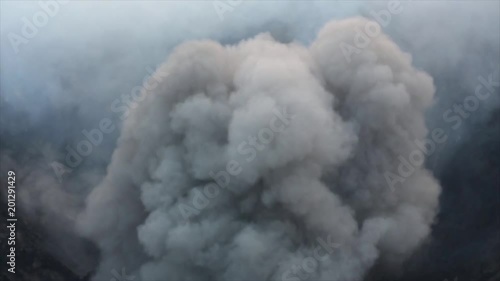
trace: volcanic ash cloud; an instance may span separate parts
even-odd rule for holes
[[[78,220],[78,230],[101,248],[101,261],[94,280],[110,280],[113,271],[123,269],[143,280],[300,280],[300,274],[293,270],[307,259],[311,264],[307,277],[311,280],[361,280],[377,259],[390,264],[403,260],[417,248],[429,234],[438,207],[439,185],[423,167],[415,167],[414,173],[391,189],[383,173],[396,173],[401,157],[406,157],[416,149],[414,141],[426,138],[424,111],[433,101],[434,88],[431,76],[412,67],[410,55],[403,53],[384,33],[370,38],[370,42],[347,59],[342,49],[345,44],[354,45],[358,33],[373,23],[361,18],[329,22],[309,47],[293,43],[283,44],[276,41],[268,34],[262,34],[233,46],[225,46],[210,40],[189,42],[178,46],[146,85],[142,98],[125,122],[105,178],[87,198],[87,207]],[[334,246],[332,251],[322,251],[321,259],[316,257],[319,240]]]

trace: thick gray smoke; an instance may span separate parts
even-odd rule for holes
[[[100,246],[102,259],[95,280],[110,279],[113,269],[124,267],[146,280],[299,280],[290,269],[315,255],[316,239],[327,241],[334,249],[310,265],[309,276],[315,280],[360,280],[379,258],[391,263],[405,258],[427,238],[436,212],[440,187],[426,170],[421,168],[394,190],[389,187],[383,171],[397,171],[400,155],[407,155],[415,149],[415,141],[425,138],[424,110],[432,104],[434,86],[430,76],[413,68],[410,55],[404,53],[385,35],[376,36],[365,50],[348,61],[341,50],[343,42],[353,42],[356,30],[377,24],[360,18],[331,22],[324,26],[310,46],[278,43],[268,34],[262,34],[233,46],[223,46],[213,41],[193,41],[178,46],[147,84],[152,90],[144,90],[141,102],[125,122],[105,178],[89,195],[86,208],[78,221],[78,228]]]
[[[99,262],[94,279],[109,281],[124,269],[142,281],[185,280],[360,280],[377,274],[381,266],[396,266],[436,233],[430,233],[438,208],[439,186],[424,166],[430,167],[434,175],[446,167],[467,132],[499,106],[498,90],[455,129],[442,114],[474,93],[480,75],[486,77],[497,70],[500,56],[499,1],[449,2],[401,2],[402,12],[388,13],[387,2],[244,1],[226,12],[221,21],[211,1],[96,2],[82,1],[61,4],[55,16],[15,54],[7,34],[23,30],[23,19],[41,11],[38,2],[0,2],[1,53],[0,100],[0,172],[13,168],[19,176],[19,208],[52,236],[49,252],[63,261],[75,260],[67,266],[83,277]],[[59,179],[51,165],[56,161],[67,165],[68,146],[74,148],[84,137],[82,130],[91,131],[109,116],[114,128],[77,167]],[[447,131],[448,141],[437,147],[425,164],[416,166],[409,177],[399,178],[402,159],[419,150],[415,144],[431,135],[433,127]],[[353,44],[370,24],[357,14],[378,21],[387,35],[374,36],[368,45]],[[137,106],[124,103],[122,98],[144,82],[143,93],[139,94]],[[100,250],[100,256],[87,247],[78,235],[92,239]],[[142,80],[168,57],[147,82]],[[65,242],[72,251],[60,253]],[[121,113],[132,110],[123,123]],[[452,215],[459,206],[450,206]],[[209,38],[215,41],[192,41]],[[382,269],[382,280],[388,280]]]

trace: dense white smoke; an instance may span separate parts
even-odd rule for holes
[[[377,260],[392,264],[402,260],[420,245],[428,235],[437,210],[440,187],[424,168],[416,167],[414,173],[391,190],[385,171],[397,171],[401,156],[407,157],[415,149],[415,141],[427,137],[423,111],[432,104],[435,89],[430,76],[412,66],[411,56],[403,52],[384,34],[374,37],[362,51],[346,59],[343,44],[354,41],[357,31],[376,24],[360,17],[327,23],[309,46],[293,43],[286,44],[275,41],[269,34],[262,34],[234,45],[223,45],[214,41],[194,41],[179,45],[146,84],[138,105],[126,120],[105,177],[87,198],[86,208],[77,221],[78,230],[97,243],[101,251],[101,261],[94,280],[110,280],[113,270],[122,268],[144,280],[300,280],[296,267],[305,267],[310,280],[361,280]],[[319,257],[318,244],[328,244]]]

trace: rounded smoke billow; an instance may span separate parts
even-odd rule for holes
[[[157,69],[157,85],[143,92],[144,97],[125,122],[105,178],[88,196],[86,208],[77,221],[79,231],[98,245],[101,251],[101,261],[94,280],[110,280],[113,270],[124,268],[140,280],[300,280],[294,269],[307,261],[311,263],[307,275],[310,280],[360,281],[375,263],[396,264],[409,256],[428,236],[437,211],[440,186],[423,165],[415,167],[413,173],[391,189],[384,174],[388,172],[396,173],[402,157],[406,157],[416,149],[415,142],[427,136],[423,112],[431,105],[435,91],[432,78],[412,66],[411,56],[403,52],[384,34],[375,35],[367,46],[347,59],[342,49],[343,44],[353,42],[357,31],[375,23],[362,18],[328,22],[309,46],[279,43],[268,34],[262,34],[228,47],[211,40],[184,43],[175,49],[164,64]],[[322,242],[336,246],[318,259],[316,251]]]

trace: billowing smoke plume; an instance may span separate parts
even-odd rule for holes
[[[178,46],[145,85],[138,104],[125,122],[105,178],[87,197],[85,210],[78,219],[78,229],[101,249],[101,261],[94,280],[108,280],[114,269],[125,268],[143,280],[299,280],[295,267],[307,264],[310,280],[361,280],[377,261],[394,264],[409,256],[428,236],[437,210],[440,187],[425,168],[415,167],[412,175],[401,179],[395,187],[388,184],[387,171],[397,172],[402,156],[406,157],[416,149],[415,142],[427,136],[423,112],[432,104],[434,92],[433,78],[412,66],[411,56],[403,52],[385,35],[376,36],[361,52],[346,58],[343,44],[355,41],[356,30],[377,25],[360,17],[327,23],[309,46],[276,42],[269,34],[262,34],[234,45],[223,45],[214,41],[192,41]],[[319,244],[327,244],[319,256]]]
[[[219,18],[211,1],[96,2],[76,1],[60,5],[54,16],[14,53],[8,34],[21,34],[26,21],[41,13],[41,2],[0,1],[0,173],[16,170],[19,213],[31,233],[48,232],[46,251],[82,278],[100,262],[94,279],[109,281],[124,271],[142,281],[188,279],[250,279],[309,280],[322,279],[357,280],[365,273],[365,280],[460,280],[490,280],[499,272],[498,159],[500,24],[499,1],[401,1],[402,13],[388,13],[388,2],[340,1],[245,1]],[[53,163],[67,164],[68,150],[86,139],[81,130],[92,131],[108,116],[114,127],[81,163],[58,178]],[[404,165],[410,154],[418,157],[415,140],[431,136],[434,128],[445,130],[448,141],[435,146],[424,164],[443,186],[436,223],[432,225],[439,189],[424,169]],[[358,15],[376,20],[413,62],[385,37],[377,36],[369,45],[354,51],[342,43],[353,45],[357,33],[365,31],[366,23],[359,20],[332,23],[315,39],[320,28],[329,20],[349,18]],[[460,115],[452,109],[474,95],[479,76],[491,81],[489,99],[480,101],[477,110]],[[122,102],[167,55],[171,57],[145,85],[135,109],[123,125],[120,114],[133,106]],[[402,279],[388,277],[384,265],[396,265],[413,252],[402,268]],[[101,248],[99,253],[78,235],[92,239]],[[170,52],[182,42],[208,38],[216,40],[185,44]],[[436,93],[428,76],[411,68],[411,64],[433,77]],[[492,260],[498,270],[484,273]],[[442,115],[451,110],[452,123]],[[401,177],[400,166],[410,175]]]

